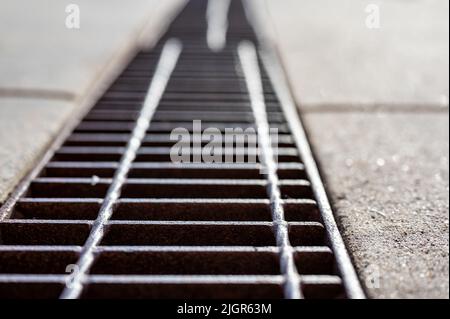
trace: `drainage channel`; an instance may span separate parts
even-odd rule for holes
[[[61,142],[20,185],[0,210],[0,298],[286,298],[290,299],[337,298],[365,298],[335,222],[305,135],[277,60],[272,50],[262,47],[247,18],[242,0],[220,1],[191,0],[173,23],[158,45],[150,51],[140,51],[68,137]],[[192,139],[197,146],[188,153],[174,154],[174,134],[179,137]],[[211,150],[203,151],[218,136],[227,147],[220,146],[212,161],[203,160],[211,157]],[[179,156],[184,156],[182,164],[173,161]]]

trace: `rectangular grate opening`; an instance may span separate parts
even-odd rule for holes
[[[90,198],[88,197],[97,198],[104,198],[112,180],[105,179],[103,180],[98,180],[90,178],[38,178],[30,186],[28,196],[35,198]]]
[[[19,201],[18,201],[11,217],[13,219],[19,219],[34,220],[38,219],[47,220],[95,220],[98,214],[98,212],[101,206],[101,200],[63,199],[49,199],[25,198]]]
[[[268,222],[272,220],[269,202],[263,201],[228,201],[220,200],[184,201],[176,200],[178,201],[160,200],[151,202],[138,200],[121,200],[117,206],[112,217],[113,220],[141,220],[178,221],[264,221]]]
[[[109,225],[108,230],[102,242],[102,245],[130,245],[147,246],[151,245],[162,246],[259,246],[275,246],[275,241],[272,230],[272,225],[268,223],[221,223],[217,222],[213,223],[201,222],[197,223],[143,222],[138,223],[122,222],[115,222]]]
[[[360,298],[364,297],[336,226],[301,124],[272,51],[261,44],[248,20],[243,0],[231,0],[229,8],[220,12],[228,21],[228,29],[221,31],[226,42],[214,37],[214,21],[206,19],[207,7],[215,1],[190,0],[158,44],[150,50],[140,50],[87,114],[60,136],[41,162],[23,182],[0,209],[0,298],[65,298],[69,299],[136,298],[201,298],[261,299],[284,298]],[[173,150],[180,137],[189,139],[189,145],[194,144],[183,163],[175,163]],[[222,140],[215,149],[222,151],[212,161],[201,160],[211,154],[203,151],[219,133]],[[67,266],[79,266],[83,273],[75,277],[76,285],[66,286]]]
[[[0,224],[0,243],[3,245],[78,245],[82,246],[88,237],[91,225],[89,223],[76,221],[70,222],[58,222],[42,220],[38,222],[33,222],[21,220],[8,220],[8,221]]]
[[[345,299],[346,297],[345,292],[343,288],[341,283],[337,282],[335,283],[319,283],[315,284],[307,283],[302,284],[302,289],[304,293],[306,299]]]
[[[240,180],[222,181],[218,180],[211,182],[200,180],[148,180],[142,179],[140,180],[129,180],[124,186],[122,194],[122,198],[213,198],[248,198],[253,199],[262,198],[266,198],[266,185],[264,180]]]
[[[114,299],[118,298],[125,299],[190,299],[279,299],[283,297],[282,285],[273,283],[255,283],[251,284],[245,283],[191,283],[187,284],[179,283],[159,283],[154,284],[140,283],[105,283],[99,282],[88,284],[82,298],[87,299]]]
[[[336,275],[336,267],[333,253],[328,247],[324,246],[319,246],[315,247],[301,247],[297,248],[294,255],[296,264],[299,274],[304,275]]]
[[[61,291],[64,287],[64,282],[62,281],[57,283],[53,282],[44,281],[40,282],[24,282],[13,281],[9,282],[0,282],[0,298],[3,299],[57,299]]]
[[[65,274],[66,272],[67,265],[75,264],[78,259],[79,255],[76,250],[57,249],[51,250],[40,248],[27,250],[16,248],[11,249],[0,249],[0,274]]]
[[[278,256],[272,252],[260,252],[248,250],[240,251],[161,251],[116,251],[102,252],[93,266],[91,273],[96,274],[119,275],[232,275],[276,275],[280,273],[278,261]]]

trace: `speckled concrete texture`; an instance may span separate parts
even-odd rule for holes
[[[320,163],[324,179],[336,212],[337,220],[362,281],[370,297],[377,298],[449,298],[449,124],[448,113],[438,114],[395,114],[385,113],[367,114],[351,113],[305,114],[306,127],[311,137],[312,145]]]
[[[37,156],[43,152],[55,133],[59,131],[61,127],[74,108],[74,104],[70,102],[40,100],[38,99],[22,99],[2,98],[0,101],[0,202],[5,199],[5,196],[9,193],[20,177],[30,170]]]

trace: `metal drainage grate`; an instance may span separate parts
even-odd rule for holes
[[[227,2],[209,1],[191,0],[158,45],[150,52],[140,52],[59,148],[26,179],[0,210],[0,298],[359,298],[363,295],[335,224],[302,128],[276,65],[276,60],[268,54],[260,61],[253,44],[258,41],[248,22],[241,1],[231,1],[226,24]],[[201,120],[203,127],[214,127],[223,132],[228,128],[257,128],[262,138],[262,159],[255,163],[233,164],[173,164],[169,152],[174,142],[169,139],[172,129],[181,127],[193,131],[193,120]],[[269,126],[279,130],[278,164],[274,160]],[[235,156],[237,152],[251,152],[250,146],[225,155]]]

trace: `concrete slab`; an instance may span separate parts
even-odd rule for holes
[[[61,128],[63,124],[74,109],[74,104],[67,101],[49,101],[37,99],[18,99],[4,98],[0,100],[0,203],[4,200],[6,196],[26,172],[31,169],[36,158],[46,150],[48,144],[52,138]]]
[[[0,95],[14,95],[27,94],[27,91],[59,92],[77,95],[83,94],[114,53],[130,45],[146,24],[150,23],[154,26],[150,33],[156,38],[164,21],[168,19],[167,9],[179,6],[184,0],[134,0],[125,4],[119,0],[100,0],[54,1],[50,0],[34,1],[19,0],[0,2],[0,73]],[[67,29],[66,24],[66,6],[71,3],[78,4],[80,11],[80,29]]]
[[[265,25],[269,25],[268,21],[272,21],[272,34],[279,49],[297,100],[305,108],[309,108],[334,105],[336,107],[363,106],[368,104],[381,105],[399,105],[407,108],[418,105],[425,107],[434,107],[441,104],[448,109],[449,83],[449,2],[445,0],[394,1],[390,0],[286,0],[281,2],[277,0],[266,0],[266,9],[259,1],[257,7]],[[375,11],[365,12],[369,4],[379,5],[380,29],[366,28],[366,18]]]
[[[380,113],[376,114],[340,113],[305,114],[304,119],[332,201],[340,228],[364,285],[370,297],[377,298],[449,298],[449,122],[448,113],[444,112],[440,114],[400,114]]]

